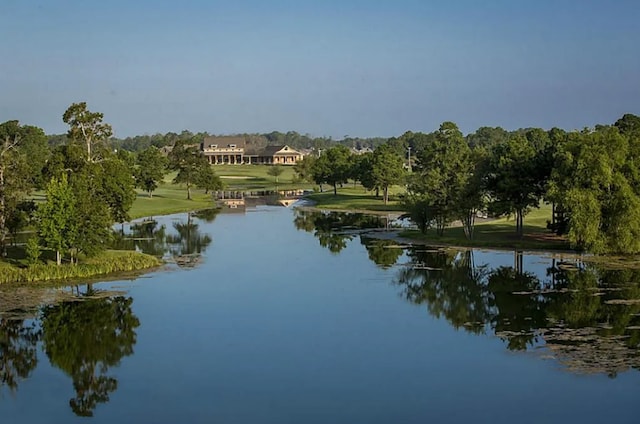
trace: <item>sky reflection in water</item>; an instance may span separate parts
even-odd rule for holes
[[[243,214],[207,213],[163,217],[126,227],[118,246],[143,250],[169,260],[168,268],[131,282],[97,283],[62,289],[64,301],[51,303],[52,294],[33,294],[30,307],[18,293],[2,287],[2,317],[0,321],[0,413],[12,422],[74,422],[74,417],[93,416],[93,422],[423,422],[431,420],[451,422],[635,422],[633,397],[638,384],[638,345],[640,341],[640,270],[608,271],[578,262],[574,268],[557,258],[525,254],[521,260],[512,252],[462,251],[420,247],[400,249],[394,241],[372,239],[370,232],[389,225],[385,218],[353,214],[322,213],[261,206]]]

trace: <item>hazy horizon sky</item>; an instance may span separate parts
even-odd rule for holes
[[[351,137],[396,136],[408,130],[432,132],[444,121],[455,121],[465,134],[481,126],[563,128],[568,130],[612,123],[625,113],[640,114],[640,0],[520,0],[394,1],[358,0],[185,1],[0,0],[0,123],[12,119],[43,128],[49,134],[67,132],[61,116],[71,103],[86,101],[90,110],[101,112],[118,137],[186,130],[219,134],[299,131],[316,136]]]

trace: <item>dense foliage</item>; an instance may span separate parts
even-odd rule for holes
[[[444,122],[438,130],[428,133],[408,131],[398,137],[361,139],[346,136],[341,141],[295,133],[242,134],[254,146],[287,144],[295,148],[312,150],[294,168],[296,180],[330,186],[335,196],[344,184],[358,182],[385,202],[400,200],[411,219],[424,233],[433,227],[440,236],[454,223],[462,226],[467,237],[473,238],[476,216],[514,216],[516,224],[516,236],[523,237],[527,212],[545,202],[553,204],[553,216],[548,225],[550,231],[566,236],[574,248],[600,253],[639,253],[640,246],[640,117],[627,113],[612,125],[599,125],[592,129],[569,132],[556,128],[548,130],[530,128],[508,131],[499,127],[482,127],[465,137],[453,122]],[[72,104],[62,117],[70,128],[66,135],[46,137],[41,129],[10,121],[0,124],[0,251],[5,252],[8,240],[26,226],[34,224],[38,228],[40,247],[58,252],[59,263],[66,254],[72,263],[81,255],[93,255],[106,247],[113,223],[127,221],[137,185],[151,196],[169,170],[175,171],[174,183],[184,185],[190,200],[192,186],[209,191],[221,189],[223,184],[198,147],[208,133],[181,132],[113,139],[110,125],[103,122],[103,114],[90,111],[84,102]],[[33,189],[45,189],[48,198],[36,209],[28,196]],[[282,167],[273,167],[268,171],[277,183]],[[32,241],[31,252],[38,251]]]

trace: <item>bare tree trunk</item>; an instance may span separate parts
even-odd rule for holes
[[[387,205],[388,201],[388,186],[385,186],[383,190],[383,200],[385,205]]]
[[[333,184],[334,192],[334,196],[337,196],[337,183],[335,183]]]
[[[521,238],[523,237],[523,210],[521,209],[517,209],[516,212],[516,232],[518,237]]]
[[[473,211],[468,211],[466,215],[464,215],[461,219],[463,226],[464,233],[468,241],[469,240],[473,240],[474,231],[475,217],[475,211],[471,210]]]
[[[59,267],[61,264],[61,255],[59,250],[56,250],[56,262]]]

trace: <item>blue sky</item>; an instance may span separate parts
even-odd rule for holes
[[[486,0],[416,1],[352,0],[188,1],[0,0],[0,122],[12,119],[44,128],[49,134],[66,132],[61,116],[71,102],[86,101],[91,110],[103,112],[118,137],[186,129],[220,134],[292,130],[317,136],[397,136],[408,130],[430,132],[447,120],[456,122],[464,133],[486,126],[580,129],[600,123],[612,123],[624,113],[640,114],[640,0]]]

